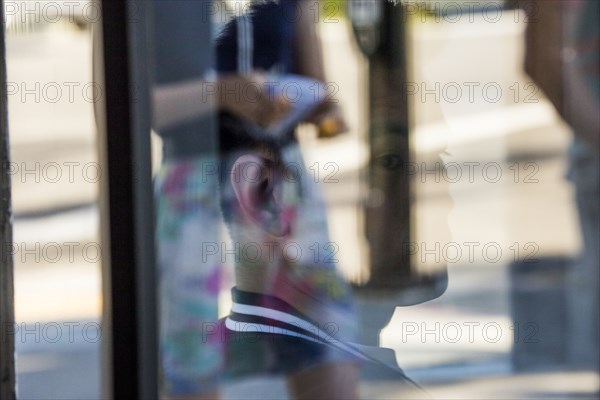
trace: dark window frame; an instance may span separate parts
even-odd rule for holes
[[[154,248],[154,214],[151,177],[150,112],[146,58],[146,40],[147,2],[140,0],[122,2],[102,0],[102,35],[104,92],[104,119],[100,122],[99,143],[100,159],[105,170],[106,183],[101,192],[101,222],[103,250],[103,397],[139,399],[158,398],[158,352],[157,287]]]

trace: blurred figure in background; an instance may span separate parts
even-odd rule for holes
[[[526,35],[525,69],[545,93],[563,119],[572,127],[574,137],[569,153],[570,163],[568,177],[574,185],[581,232],[583,240],[583,252],[577,261],[569,268],[567,282],[568,310],[568,360],[575,365],[583,365],[599,368],[599,320],[600,238],[599,234],[600,226],[599,200],[600,192],[600,2],[593,0],[516,0],[508,3],[524,8],[528,17],[528,25]]]
[[[223,338],[201,335],[208,321],[216,321],[222,272],[221,258],[206,260],[203,253],[206,243],[220,243],[217,196],[218,179],[207,169],[220,163],[214,156],[215,137],[210,137],[211,112],[220,111],[221,139],[236,146],[243,146],[225,125],[235,123],[244,130],[262,131],[280,119],[289,109],[285,100],[265,94],[267,77],[293,73],[324,80],[319,43],[311,13],[306,8],[307,2],[286,0],[278,2],[259,2],[227,24],[217,38],[217,91],[208,97],[217,101],[199,103],[198,98],[205,98],[210,75],[200,77],[192,70],[186,77],[181,65],[198,65],[197,54],[179,54],[179,50],[159,45],[169,41],[157,35],[159,53],[156,57],[158,67],[157,84],[154,90],[154,128],[163,139],[164,159],[156,178],[157,240],[161,288],[162,365],[164,373],[164,393],[168,398],[193,397],[215,398],[219,396],[218,386],[223,360],[232,355],[223,346]],[[254,292],[277,294],[317,315],[326,316],[349,338],[353,337],[351,302],[346,285],[338,275],[333,264],[306,263],[285,277],[302,292],[287,291],[287,286],[271,287],[278,277],[273,271],[253,269],[251,274],[235,269],[239,288]],[[314,241],[321,247],[327,241],[327,228],[324,205],[317,190],[304,169],[299,174],[305,207],[288,210],[288,215],[299,213],[296,240],[301,241],[306,258]],[[342,370],[337,363],[333,368],[322,367],[317,375],[300,375],[291,381],[293,392],[300,397],[310,387],[310,396],[351,398],[356,396],[354,375],[342,375],[350,381],[345,384],[331,378]],[[335,100],[319,101],[305,120],[317,124],[321,136],[332,137],[347,129]],[[290,372],[290,363],[283,359],[269,370],[260,370],[259,360],[273,356],[269,349],[259,349],[258,353],[247,353],[243,345],[236,361],[254,366],[246,374],[261,372]],[[304,166],[293,128],[284,133],[288,162]],[[247,88],[259,89],[258,97],[246,99]],[[167,10],[160,10],[158,23],[165,23]],[[329,303],[320,309],[314,307],[315,300]],[[333,311],[345,316],[339,318],[330,316]],[[234,300],[239,300],[239,290],[234,292]],[[304,356],[318,361],[313,353]],[[157,2],[157,9],[167,6]],[[297,363],[295,373],[303,366]]]
[[[161,137],[163,158],[155,178],[156,235],[157,263],[160,282],[160,335],[162,380],[161,391],[166,398],[215,398],[219,396],[218,384],[223,362],[222,341],[203,342],[202,325],[218,319],[218,296],[220,292],[223,272],[220,260],[206,260],[203,253],[206,244],[218,244],[222,236],[220,231],[221,221],[218,199],[218,177],[212,174],[219,162],[215,115],[218,110],[224,110],[240,118],[244,118],[259,126],[266,126],[277,120],[286,109],[285,103],[267,94],[263,86],[258,87],[259,92],[253,102],[239,101],[237,96],[223,95],[265,78],[259,73],[238,74],[234,71],[222,74],[215,80],[210,52],[200,44],[195,48],[173,45],[181,35],[200,34],[210,38],[210,22],[202,20],[201,7],[193,2],[170,2],[159,1],[151,3],[155,16],[150,45],[153,51],[152,88],[153,111],[153,129]]]

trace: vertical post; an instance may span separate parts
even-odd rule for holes
[[[8,251],[12,242],[11,193],[11,185],[8,168],[10,164],[7,110],[7,95],[6,88],[2,87],[0,91],[0,242],[0,370],[0,398],[10,400],[15,398],[14,337],[12,333],[14,325],[14,299],[13,276],[13,264],[12,255]],[[6,83],[6,74],[4,14],[3,2],[0,0],[0,81],[3,87]]]
[[[408,104],[403,85],[406,81],[406,52],[404,32],[404,7],[385,0],[383,4],[383,13],[378,36],[378,45],[373,49],[369,59],[370,94],[369,98],[371,126],[369,130],[370,152],[369,179],[371,191],[382,194],[382,203],[366,208],[366,229],[371,248],[371,278],[367,286],[377,289],[393,290],[415,284],[406,244],[410,243],[410,185],[405,169],[410,159],[409,149]]]
[[[104,377],[104,397],[119,399],[157,399],[158,395],[157,289],[154,254],[154,217],[151,179],[150,138],[150,111],[148,89],[146,42],[147,1],[137,0],[122,2],[103,0],[102,5],[102,44],[104,96],[105,102],[103,109],[105,116],[99,125],[104,126],[99,135],[100,157],[104,166],[105,184],[102,191],[101,205],[102,237],[104,247],[103,272]]]

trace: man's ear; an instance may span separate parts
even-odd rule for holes
[[[285,236],[289,231],[289,225],[286,219],[282,217],[282,206],[280,201],[277,197],[281,190],[278,186],[282,182],[275,166],[272,162],[260,156],[252,154],[246,154],[239,157],[233,165],[230,177],[230,182],[232,186],[241,212],[246,220],[271,235],[277,237]]]

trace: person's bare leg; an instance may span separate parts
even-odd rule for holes
[[[324,364],[306,369],[288,377],[287,382],[290,397],[294,399],[358,399],[358,384],[359,380],[358,371],[358,365],[348,362],[344,363],[338,363]]]

